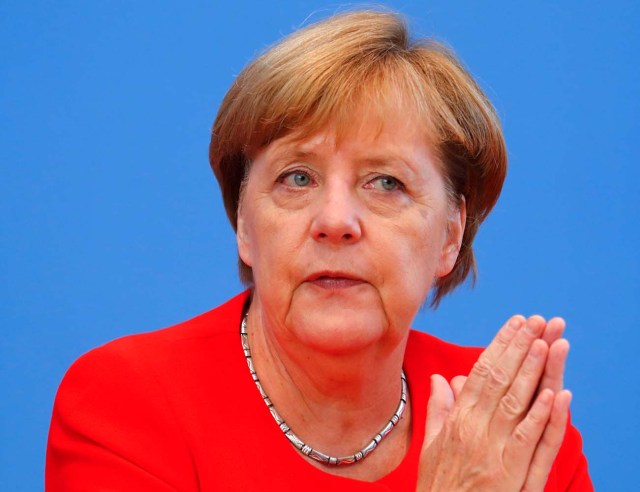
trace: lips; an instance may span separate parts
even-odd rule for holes
[[[367,281],[351,273],[334,271],[322,271],[311,275],[304,280],[318,287],[331,290],[338,289],[342,289],[361,285]]]

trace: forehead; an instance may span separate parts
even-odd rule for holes
[[[392,163],[405,164],[414,172],[421,173],[420,168],[427,167],[441,174],[443,170],[438,158],[438,153],[432,138],[428,125],[417,111],[400,104],[372,104],[367,106],[362,103],[348,116],[344,114],[329,119],[324,125],[319,127],[309,122],[298,129],[290,132],[258,150],[252,157],[252,161],[261,156],[268,161],[284,163],[289,160],[312,157],[321,157],[338,153],[356,161],[382,165]]]
[[[388,173],[408,183],[412,183],[414,189],[428,182],[437,183],[443,177],[442,168],[436,154],[421,126],[411,118],[406,118],[403,113],[397,112],[380,121],[366,118],[366,113],[353,119],[351,125],[343,127],[344,131],[340,136],[332,124],[310,135],[294,132],[273,142],[262,149],[255,155],[250,169],[261,169],[255,176],[264,177],[270,173],[279,173],[293,165],[307,164],[325,169],[326,164],[334,169],[367,170]],[[248,176],[255,174],[249,171]]]

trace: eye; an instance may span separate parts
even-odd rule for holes
[[[278,178],[278,182],[280,182],[288,186],[292,187],[296,187],[300,188],[309,186],[312,182],[311,176],[307,172],[296,170],[285,173]]]
[[[386,175],[377,177],[370,182],[371,186],[377,190],[382,191],[389,192],[403,189],[403,185],[400,181],[393,177]]]

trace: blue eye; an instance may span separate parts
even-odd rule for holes
[[[312,179],[308,173],[301,171],[291,171],[293,172],[286,173],[279,178],[279,181],[288,186],[295,187],[307,187],[312,183]]]
[[[294,182],[296,186],[302,187],[306,186],[311,183],[309,182],[311,181],[309,176],[303,173],[295,173],[291,176],[293,177],[293,182]]]
[[[375,189],[382,191],[393,191],[402,188],[402,185],[397,179],[390,176],[380,176],[372,181],[372,184]]]

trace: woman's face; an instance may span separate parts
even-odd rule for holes
[[[454,267],[463,231],[466,210],[450,203],[439,167],[421,125],[415,119],[399,113],[386,116],[384,126],[366,115],[355,120],[349,132],[338,141],[330,126],[303,140],[294,134],[275,141],[258,152],[253,161],[241,202],[238,218],[238,243],[240,258],[252,268],[255,284],[254,300],[260,307],[262,320],[280,340],[293,339],[315,349],[336,354],[359,350],[381,342],[397,345],[407,336],[409,326],[436,278],[446,275]]]

